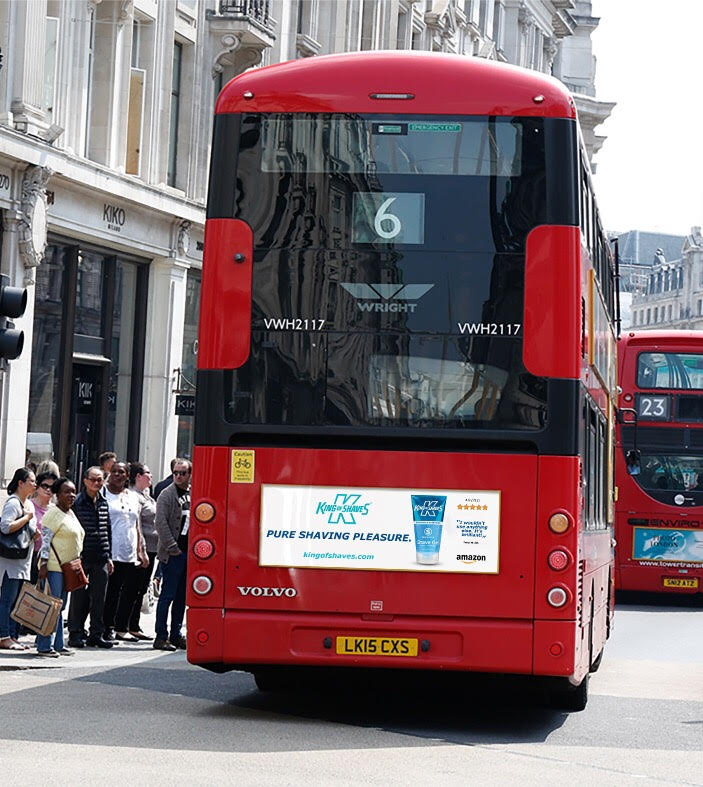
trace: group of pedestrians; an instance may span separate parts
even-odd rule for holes
[[[14,473],[0,520],[0,650],[24,650],[30,647],[19,642],[20,628],[10,615],[23,581],[47,581],[52,595],[64,601],[54,633],[36,638],[37,655],[54,658],[75,653],[76,648],[92,647],[110,649],[120,642],[152,641],[155,649],[173,651],[187,647],[182,628],[185,611],[186,565],[190,502],[191,463],[185,459],[174,459],[171,464],[172,475],[157,485],[152,496],[152,476],[146,464],[120,462],[112,451],[100,455],[99,464],[85,469],[78,491],[72,480],[60,474],[54,462],[44,463],[35,469],[21,468]],[[155,638],[143,631],[140,621],[143,600],[151,584],[157,557],[161,574],[160,592],[157,604]],[[68,617],[68,642],[64,641],[63,611],[68,601],[61,565],[79,557],[89,584],[71,593]]]

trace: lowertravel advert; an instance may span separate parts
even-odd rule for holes
[[[259,562],[261,566],[302,567],[416,571],[420,572],[497,573],[499,566],[500,490],[433,490],[262,485],[262,497]]]

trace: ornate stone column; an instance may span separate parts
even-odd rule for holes
[[[30,166],[26,169],[22,182],[20,212],[18,220],[18,246],[20,258],[25,268],[24,281],[25,286],[35,284],[35,269],[42,261],[47,243],[47,217],[46,186],[52,174],[51,170],[44,167]]]

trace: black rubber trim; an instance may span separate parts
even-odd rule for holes
[[[290,426],[258,424],[231,424],[224,419],[224,372],[219,370],[197,372],[195,431],[195,444],[203,446],[248,446],[295,447],[400,451],[455,452],[467,451],[472,452],[530,453],[549,455],[575,456],[579,454],[579,430],[584,392],[579,381],[573,380],[552,379],[547,381],[549,409],[548,426],[538,431],[495,429],[441,429],[400,427]]]
[[[232,218],[235,214],[235,197],[236,175],[240,138],[241,114],[224,114],[215,116],[213,135],[206,218]]]
[[[547,224],[579,226],[579,183],[578,154],[579,148],[576,121],[545,118],[545,131],[549,131],[545,136],[545,168],[548,175],[546,180],[547,196]]]

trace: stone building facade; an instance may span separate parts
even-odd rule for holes
[[[6,480],[17,466],[52,455],[63,469],[76,474],[103,449],[114,449],[121,457],[147,461],[158,476],[173,455],[190,451],[192,417],[189,413],[197,349],[197,324],[210,138],[215,97],[226,81],[250,67],[324,53],[371,49],[419,49],[498,59],[556,75],[575,92],[584,137],[591,153],[603,142],[593,131],[614,106],[595,100],[590,35],[597,24],[587,0],[34,0],[28,2],[0,1],[0,217],[2,221],[0,268],[18,286],[28,286],[29,306],[17,325],[25,331],[25,350],[0,377],[0,474]]]
[[[659,329],[666,328],[703,330],[703,237],[700,227],[695,226],[683,240],[680,254],[674,259],[667,259],[661,249],[655,254],[653,262],[647,270],[644,283],[640,290],[633,295],[631,327],[639,329]]]

